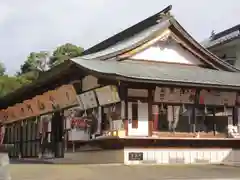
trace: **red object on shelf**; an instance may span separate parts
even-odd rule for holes
[[[81,118],[75,118],[77,117],[73,118],[72,117],[71,124],[73,127],[82,128],[86,128],[87,126],[87,121],[85,119]]]

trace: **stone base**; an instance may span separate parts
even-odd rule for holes
[[[118,163],[124,163],[124,151],[122,150],[98,150],[94,151],[86,151],[71,153],[66,153],[64,159],[68,160],[70,162],[77,162],[81,164],[99,164]]]

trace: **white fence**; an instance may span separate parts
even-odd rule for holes
[[[240,150],[226,149],[201,148],[191,149],[170,148],[164,149],[150,149],[134,148],[128,148],[124,149],[124,163],[129,165],[142,164],[215,164],[236,165],[240,165]],[[136,152],[142,153],[142,160],[129,160],[129,153],[133,152],[131,153],[138,153]]]

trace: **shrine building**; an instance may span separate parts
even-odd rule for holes
[[[155,164],[169,164],[173,163],[192,164],[202,163],[213,164],[229,164],[240,161],[239,149],[240,145],[239,133],[240,115],[239,107],[240,77],[240,70],[224,61],[199,44],[179,23],[170,13],[172,6],[168,6],[161,11],[92,47],[83,52],[82,56],[68,60],[46,72],[37,80],[15,91],[0,99],[0,118],[2,126],[2,142],[14,144],[16,150],[10,153],[10,158],[36,158],[40,156],[43,138],[46,137],[48,153],[56,158],[75,157],[80,163],[113,163],[136,164],[150,163]]]

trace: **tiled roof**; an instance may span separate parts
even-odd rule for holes
[[[84,51],[83,54],[84,55],[91,54],[100,51],[120,42],[123,40],[133,36],[150,27],[156,25],[158,20],[160,19],[160,15],[168,13],[170,10],[171,12],[172,6],[170,5],[153,15],[126,29],[107,39],[103,41]]]
[[[235,26],[222,32],[218,33],[214,35],[208,39],[207,39],[201,43],[205,48],[209,48],[222,44],[229,42],[238,38],[240,38],[240,25],[236,25],[238,26]]]
[[[120,80],[133,81],[164,84],[170,84],[190,86],[225,88],[230,89],[240,89],[240,74],[231,72],[221,71],[209,69],[193,66],[173,64],[157,63],[142,61],[127,60],[121,61],[111,61],[89,60],[85,60],[80,58],[76,58],[72,60],[82,68],[99,73],[105,75],[110,75],[107,77],[114,77]]]
[[[136,47],[142,44],[155,36],[155,33],[159,32],[159,30],[163,30],[169,27],[170,26],[170,22],[168,20],[164,20],[160,23],[158,23],[132,36],[107,48],[92,54],[82,56],[82,58],[87,59],[104,59],[118,55],[119,53],[127,51]]]

